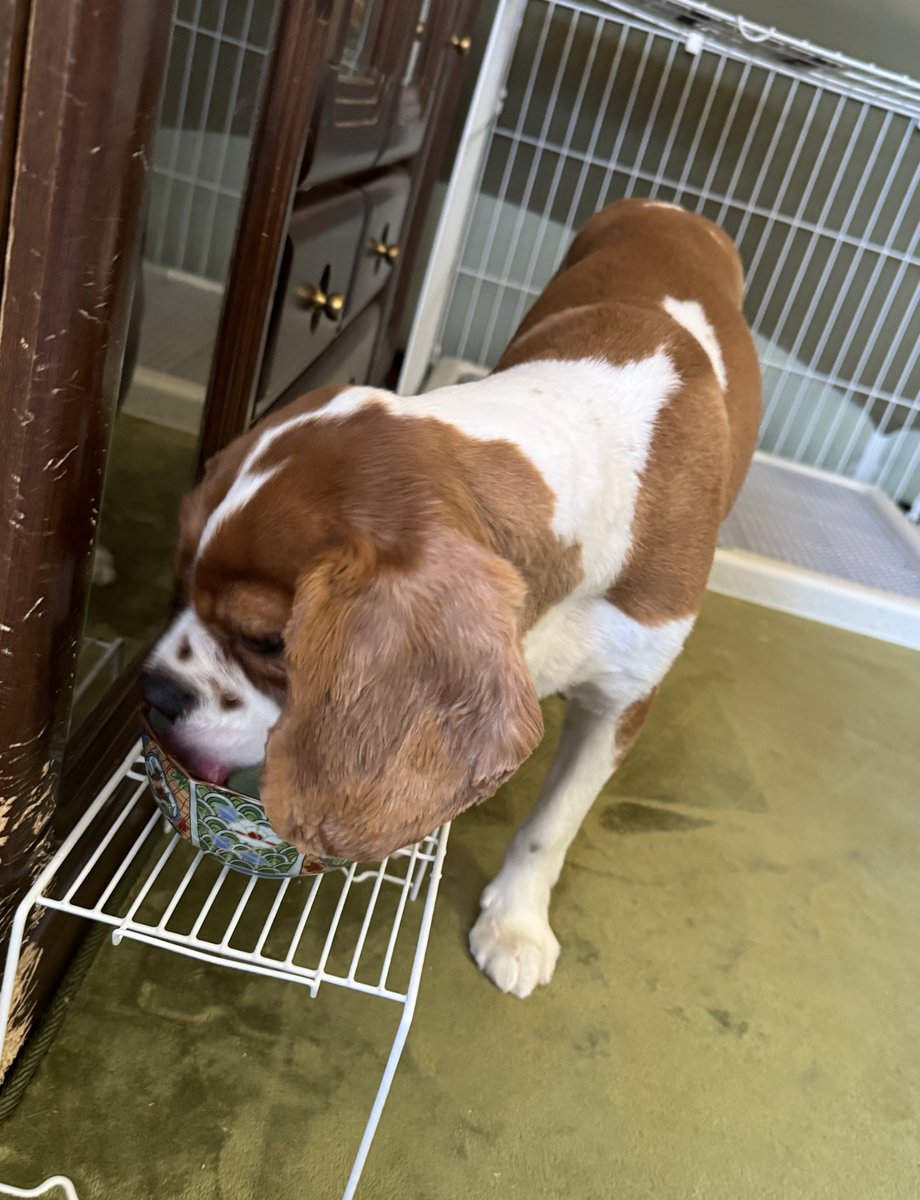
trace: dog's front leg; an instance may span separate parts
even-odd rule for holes
[[[478,965],[502,991],[524,998],[539,984],[549,983],[561,948],[549,924],[550,895],[562,869],[566,851],[599,792],[636,738],[652,700],[651,694],[614,715],[600,715],[575,698],[570,699],[560,742],[534,810],[517,832],[507,852],[500,872],[482,893],[480,915],[470,934],[470,948]]]

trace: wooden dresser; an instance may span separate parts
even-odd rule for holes
[[[323,383],[383,382],[392,368],[398,326],[430,199],[455,111],[478,3],[471,0],[344,0],[330,4],[327,19],[314,11],[312,26],[321,29],[325,44],[305,122],[302,109],[308,98],[294,86],[305,58],[315,52],[316,38],[295,19],[279,30],[279,49],[266,90],[219,334],[201,454],[206,457],[269,408]],[[291,196],[279,221],[278,192],[285,187]]]

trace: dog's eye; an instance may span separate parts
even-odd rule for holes
[[[266,657],[277,656],[283,649],[283,638],[279,633],[260,637],[251,637],[240,635],[238,639],[240,645],[252,653]]]

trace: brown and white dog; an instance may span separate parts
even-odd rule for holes
[[[551,978],[560,948],[548,921],[550,895],[570,843],[595,797],[635,740],[659,684],[682,648],[702,603],[721,521],[738,493],[755,445],[760,409],[759,363],[742,312],[743,273],[733,243],[717,226],[674,206],[630,199],[609,206],[589,220],[490,377],[407,399],[368,386],[313,391],[217,454],[183,507],[177,566],[187,605],[151,655],[144,689],[172,720],[172,742],[191,770],[219,782],[233,767],[264,761],[261,796],[275,830],[308,853],[374,860],[414,840],[492,794],[534,749],[543,734],[539,698],[561,692],[569,701],[561,743],[533,812],[513,840],[470,936],[473,957],[501,989],[523,997]]]

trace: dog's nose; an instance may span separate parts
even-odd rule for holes
[[[194,693],[184,687],[175,679],[156,671],[143,671],[140,677],[139,686],[143,699],[149,707],[158,711],[171,722],[175,722],[188,712],[195,700]]]

